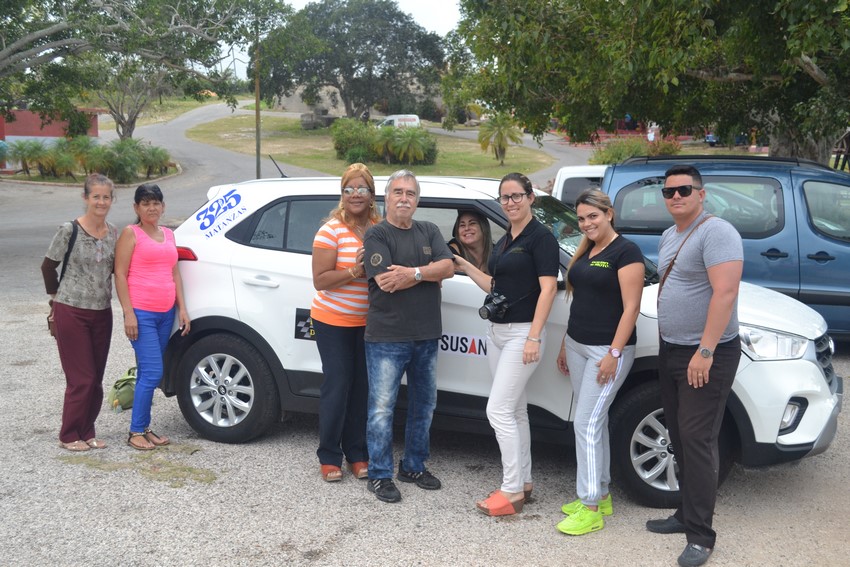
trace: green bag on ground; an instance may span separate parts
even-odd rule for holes
[[[107,400],[110,407],[117,413],[119,413],[124,410],[132,408],[134,396],[134,392],[136,380],[136,367],[131,367],[124,375],[117,379],[109,392]]]

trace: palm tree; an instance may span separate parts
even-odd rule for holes
[[[503,165],[509,143],[518,144],[522,142],[522,132],[517,126],[513,118],[508,113],[500,112],[495,114],[488,120],[482,123],[479,130],[478,141],[483,151],[492,148],[496,159]]]
[[[393,148],[395,144],[396,128],[387,126],[379,129],[374,139],[373,149],[377,153],[379,157],[383,157],[388,165],[390,164],[393,156],[394,155]]]
[[[400,161],[407,160],[408,165],[412,164],[416,161],[424,160],[427,143],[428,134],[426,130],[420,127],[405,127],[403,128],[396,128],[397,132],[393,140],[392,150]]]
[[[44,144],[41,140],[19,140],[9,144],[9,158],[14,161],[20,163],[21,168],[29,177],[31,165],[37,165],[41,169],[40,161],[46,153],[46,148]]]

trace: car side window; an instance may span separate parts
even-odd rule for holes
[[[827,237],[844,241],[850,241],[850,187],[819,181],[807,181],[803,187],[803,191],[807,205],[809,220],[816,231]]]
[[[312,253],[312,246],[316,233],[328,217],[338,201],[320,200],[295,200],[290,202],[285,244],[284,249],[288,251]]]
[[[706,193],[704,207],[706,211],[730,222],[744,238],[755,239],[768,237],[781,231],[785,220],[783,195],[779,182],[771,178],[719,176],[704,176],[703,181]],[[645,179],[632,184],[621,190],[615,198],[615,208],[618,212],[617,227],[627,233],[659,233],[673,224],[661,192],[664,181],[661,177]]]
[[[249,245],[267,248],[282,249],[283,245],[286,225],[286,217],[289,201],[282,201],[263,211],[249,240]]]
[[[271,249],[307,253],[312,253],[312,245],[316,233],[338,201],[325,199],[323,200],[282,200],[274,203],[258,213],[260,217],[253,226],[253,230],[246,237],[247,243],[252,246]]]

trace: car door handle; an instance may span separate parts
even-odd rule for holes
[[[250,286],[262,287],[271,288],[278,288],[280,284],[277,282],[272,280],[266,276],[260,276],[262,275],[251,278],[243,278],[243,283]]]
[[[814,254],[808,254],[806,258],[813,260],[817,262],[825,262],[835,260],[835,257],[823,251],[819,251],[818,253]]]
[[[773,248],[761,253],[761,255],[769,259],[787,258],[790,255],[786,252],[782,252],[774,248]]]

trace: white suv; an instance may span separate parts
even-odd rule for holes
[[[209,189],[209,201],[175,231],[192,330],[188,337],[172,336],[166,357],[166,375],[162,387],[166,395],[176,395],[186,420],[201,436],[220,442],[242,443],[262,434],[287,411],[317,412],[322,375],[320,358],[310,330],[309,309],[314,292],[310,257],[314,234],[340,197],[338,178],[253,180]],[[746,465],[763,465],[798,459],[824,451],[834,437],[843,394],[842,380],[832,368],[833,345],[822,316],[795,300],[763,288],[742,283],[739,305],[743,354],[722,429],[722,478],[735,460]],[[679,495],[673,451],[667,440],[657,381],[656,270],[647,262],[646,282],[638,323],[637,359],[611,410],[612,467],[616,482],[637,501],[653,506],[673,506]],[[458,275],[442,283],[443,331],[438,367],[438,398],[434,427],[492,434],[484,412],[492,380],[486,359],[485,322],[476,314],[485,296],[467,276]],[[572,443],[571,423],[575,408],[570,382],[556,370],[557,343],[564,334],[569,309],[561,288],[550,316],[545,356],[528,385],[529,411],[535,440]],[[502,235],[507,224],[497,203],[498,181],[486,179],[420,177],[422,197],[415,218],[435,222],[447,240],[459,209],[476,209],[490,218],[494,240]],[[562,248],[561,263],[564,269],[580,238],[574,211],[554,198],[540,194],[535,203],[535,216],[554,231]],[[378,179],[377,197],[382,204],[384,179]]]

